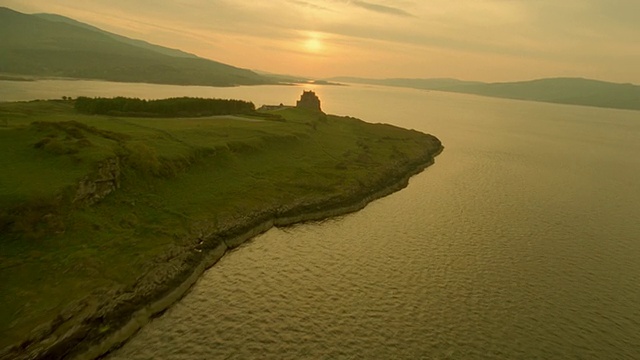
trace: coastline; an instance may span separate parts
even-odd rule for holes
[[[283,227],[305,222],[321,220],[358,211],[371,202],[405,188],[410,178],[434,163],[434,158],[445,149],[441,146],[433,154],[427,150],[418,158],[395,167],[392,172],[385,174],[373,188],[360,188],[358,192],[337,197],[320,199],[311,203],[295,204],[285,208],[269,209],[257,214],[251,214],[226,228],[196,239],[190,245],[183,248],[156,272],[150,272],[140,277],[137,282],[125,290],[108,294],[108,300],[98,303],[82,302],[74,305],[49,324],[42,327],[21,344],[0,351],[0,359],[94,359],[105,355],[123,344],[153,318],[159,315],[184,296],[206,270],[212,266],[229,251],[273,227]]]

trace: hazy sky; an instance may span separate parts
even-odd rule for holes
[[[208,58],[241,67],[279,73],[318,77],[346,75],[369,77],[451,77],[468,80],[501,81],[563,76],[579,76],[619,82],[640,83],[640,0],[300,0],[247,1],[243,0],[0,0],[0,5],[28,13],[45,12],[61,14],[120,34],[187,51]]]

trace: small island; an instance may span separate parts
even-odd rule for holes
[[[0,359],[98,358],[127,339],[150,319],[180,299],[206,268],[212,266],[229,250],[272,227],[322,219],[359,210],[369,202],[405,187],[409,178],[431,164],[444,147],[434,136],[385,124],[371,124],[354,118],[324,114],[314,92],[304,92],[297,106],[265,106],[257,110],[252,103],[236,100],[179,98],[161,100],[84,98],[0,104],[0,145],[4,154],[0,162],[5,171],[0,188],[0,252],[1,260]]]

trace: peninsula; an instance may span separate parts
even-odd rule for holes
[[[0,104],[0,146],[5,155],[0,160],[4,173],[0,179],[0,302],[0,359],[51,359],[98,358],[126,340],[144,324],[181,297],[205,269],[213,265],[225,252],[269,228],[316,220],[356,211],[375,199],[406,187],[409,177],[423,170],[443,148],[439,140],[430,135],[385,124],[371,124],[354,118],[324,114],[315,93],[305,92],[296,106],[266,106],[257,111],[250,101],[182,98],[161,100],[84,98]]]

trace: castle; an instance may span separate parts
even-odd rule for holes
[[[300,100],[297,101],[296,106],[298,108],[304,108],[318,111],[322,113],[320,101],[314,91],[303,91]]]
[[[303,91],[300,100],[298,100],[295,107],[300,108],[308,109],[320,112],[322,113],[321,107],[320,100],[314,91]],[[268,111],[279,110],[288,108],[292,108],[292,106],[288,106],[281,103],[280,105],[265,105],[261,106],[258,110],[263,110]]]

